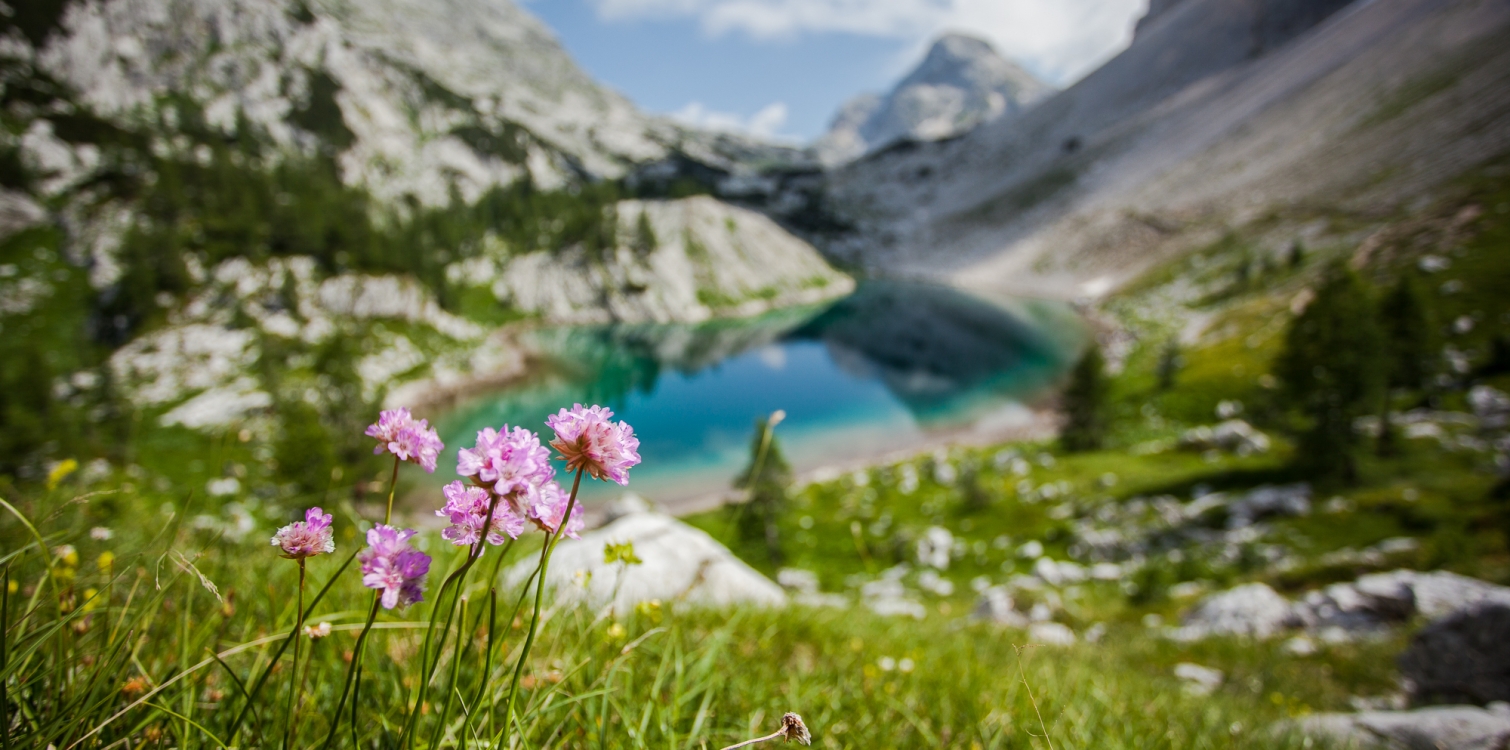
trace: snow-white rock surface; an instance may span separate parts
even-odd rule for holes
[[[656,600],[669,606],[680,602],[710,606],[745,604],[782,607],[788,600],[780,586],[761,575],[704,532],[668,516],[652,512],[629,513],[599,529],[583,534],[580,540],[565,539],[553,554],[546,584],[555,589],[557,603],[583,603],[595,609],[611,605],[617,613],[628,612],[638,603]],[[604,544],[631,542],[640,565],[604,564]],[[518,586],[535,570],[536,560],[521,561],[506,574],[511,585]]]
[[[884,98],[864,94],[843,105],[827,133],[814,144],[814,150],[824,164],[838,165],[902,140],[935,140],[956,136],[986,122],[1023,111],[1050,93],[1053,89],[1016,64],[1000,56],[988,42],[965,34],[946,34],[934,43],[922,62]]]

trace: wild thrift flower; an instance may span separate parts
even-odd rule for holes
[[[541,487],[536,498],[527,511],[530,520],[549,534],[555,534],[560,527],[562,519],[565,514],[569,498],[556,481],[552,481]],[[573,506],[571,519],[566,526],[565,535],[579,540],[579,533],[585,526],[582,505]]]
[[[279,529],[271,541],[271,545],[281,547],[285,558],[300,560],[320,554],[333,552],[334,548],[333,536],[331,528],[333,516],[323,512],[319,506],[307,509],[305,521],[294,522]]]
[[[364,586],[379,591],[381,604],[387,610],[423,601],[424,579],[428,572],[431,561],[429,556],[411,547],[408,540],[417,533],[412,529],[401,530],[387,525],[378,525],[367,532],[368,548],[359,555]]]
[[[639,442],[628,423],[610,421],[613,411],[601,406],[584,407],[575,403],[571,410],[561,409],[557,415],[547,418],[547,425],[555,431],[556,438],[550,443],[567,462],[567,470],[572,471],[583,469],[596,479],[613,481],[621,485],[628,485],[627,470],[641,462],[638,452]]]
[[[469,546],[475,544],[484,537],[484,526],[489,524],[486,518],[493,496],[486,488],[466,485],[459,481],[453,481],[442,489],[447,504],[435,514],[448,519],[451,525],[442,532],[442,537],[457,546]],[[517,539],[526,527],[526,519],[506,500],[499,499],[493,510],[492,521],[486,533],[487,542],[496,545],[504,544],[505,537]]]
[[[490,488],[504,500],[524,501],[520,507],[528,507],[539,492],[539,488],[554,479],[554,469],[549,462],[549,451],[540,444],[538,436],[533,432],[521,427],[509,428],[506,424],[502,433],[488,427],[480,431],[474,448],[460,450],[457,471],[460,475],[474,478],[477,483]]]
[[[378,440],[380,444],[374,448],[374,454],[379,454],[386,450],[401,460],[416,462],[429,473],[434,473],[439,453],[445,448],[436,431],[430,427],[426,419],[415,420],[407,408],[381,411],[379,421],[368,427],[365,434]]]

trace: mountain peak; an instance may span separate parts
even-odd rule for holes
[[[1000,56],[988,41],[963,33],[946,33],[935,41],[922,61],[886,96],[864,95],[844,104],[828,131],[813,147],[825,164],[837,165],[854,159],[901,140],[937,140],[960,135],[985,122],[1023,111],[1053,90],[1022,67]]]

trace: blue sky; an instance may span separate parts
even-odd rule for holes
[[[567,51],[596,79],[626,95],[646,111],[673,115],[692,123],[805,141],[822,133],[839,104],[862,91],[884,91],[917,62],[938,33],[953,30],[978,34],[1043,78],[1058,85],[1070,84],[1124,47],[1147,0],[528,0],[523,4],[555,31]]]

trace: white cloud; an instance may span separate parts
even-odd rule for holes
[[[1078,79],[1124,48],[1130,39],[1133,22],[1146,10],[1148,0],[593,0],[604,20],[664,17],[695,17],[710,36],[738,32],[760,39],[779,38],[809,33],[843,33],[901,39],[908,43],[908,60],[899,62],[899,71],[917,59],[930,41],[944,31],[961,31],[986,37],[1004,54],[1023,63],[1052,82],[1063,85]]]
[[[789,114],[787,105],[782,102],[771,103],[747,118],[735,114],[710,110],[701,103],[693,101],[671,114],[672,118],[689,125],[706,129],[745,133],[765,139],[784,139],[778,132],[786,123]]]

